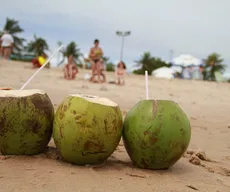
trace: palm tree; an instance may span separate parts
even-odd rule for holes
[[[38,56],[45,52],[45,51],[49,50],[49,47],[45,39],[44,39],[40,37],[36,37],[38,36],[34,35],[34,40],[30,41],[26,47],[26,49],[28,52],[32,52],[36,54]]]
[[[137,62],[137,66],[141,66],[141,70],[144,75],[144,71],[147,70],[149,73],[150,69],[150,68],[153,62],[153,59],[150,52],[144,52],[144,53],[139,60],[135,61],[136,64]]]
[[[74,41],[72,41],[67,45],[66,49],[62,50],[61,52],[63,55],[63,57],[61,61],[57,66],[60,66],[64,61],[65,57],[67,57],[71,55],[73,55],[73,57],[75,61],[76,62],[80,62],[80,56],[84,56],[83,55],[80,51],[80,50],[77,45]],[[60,45],[63,43],[59,42],[58,41],[58,45]]]
[[[139,74],[145,74],[146,69],[147,70],[149,75],[153,72],[152,71],[156,69],[164,66],[169,67],[170,65],[163,61],[159,58],[156,58],[152,56],[150,52],[144,52],[144,53],[139,60],[138,60],[134,62],[138,64],[136,65],[142,67],[139,69],[134,71],[134,73]]]
[[[205,60],[204,58],[205,69],[206,69],[204,73],[204,79],[208,79],[215,80],[215,72],[219,71],[219,72],[223,73],[225,71],[226,65],[222,64],[223,60],[224,61],[218,53],[214,53],[210,54]],[[210,74],[207,74],[207,69],[210,68]]]
[[[24,47],[23,44],[25,41],[25,39],[17,36],[20,32],[21,33],[25,31],[20,27],[19,23],[20,22],[14,19],[11,19],[7,17],[6,20],[6,22],[3,28],[3,31],[1,31],[0,32],[2,36],[3,32],[4,31],[8,31],[10,35],[11,34],[14,40],[14,51],[18,52],[20,53],[21,49],[22,51]]]

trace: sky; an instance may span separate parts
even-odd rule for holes
[[[218,52],[225,60],[225,64],[230,64],[230,26],[228,20],[230,17],[230,1],[228,0],[165,0],[111,0],[70,0],[66,1],[60,0],[19,0],[9,0],[1,3],[0,20],[0,27],[2,28],[5,22],[6,17],[18,19],[21,26],[25,31],[22,36],[28,39],[32,39],[35,32],[38,37],[44,37],[48,42],[52,51],[58,48],[57,41],[62,41],[65,45],[74,40],[78,45],[82,53],[87,54],[95,38],[98,38],[106,56],[110,57],[111,61],[119,61],[121,45],[121,38],[116,35],[116,31],[131,31],[131,35],[125,38],[124,54],[123,60],[130,65],[134,65],[134,60],[138,60],[145,51],[150,51],[153,56],[159,57],[165,60],[170,60],[171,55],[170,50],[173,50],[173,58],[182,54],[190,54],[201,59],[213,52]]]

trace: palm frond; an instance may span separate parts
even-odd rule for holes
[[[6,22],[3,28],[3,31],[1,31],[1,35],[2,34],[4,30],[8,31],[12,36],[14,40],[14,48],[13,52],[19,52],[24,49],[24,45],[23,44],[26,40],[23,38],[18,37],[17,35],[18,33],[22,33],[24,30],[20,27],[19,22],[19,21],[7,17],[6,20]]]
[[[11,35],[14,35],[18,33],[24,32],[24,30],[20,27],[19,23],[20,22],[14,19],[11,19],[7,17],[6,22],[3,29],[8,31]]]
[[[34,33],[34,40],[31,41],[27,44],[26,49],[29,52],[35,53],[36,55],[40,55],[46,51],[50,50],[49,49],[49,47],[45,39],[44,39],[40,37],[37,37]]]

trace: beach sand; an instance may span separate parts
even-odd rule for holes
[[[194,191],[211,192],[230,192],[230,138],[230,84],[226,83],[220,83],[184,80],[171,80],[155,79],[149,76],[149,94],[150,98],[165,100],[172,100],[178,103],[188,116],[190,120],[192,128],[192,137],[188,150],[195,150],[201,149],[206,153],[208,160],[200,160],[201,165],[196,165],[190,162],[190,154],[185,154],[170,170],[159,171],[143,170],[134,167],[121,141],[113,155],[101,166],[78,166],[63,162],[57,157],[54,143],[51,140],[48,152],[34,156],[0,156],[0,192],[79,192],[113,192],[117,191],[122,192],[190,192]],[[100,90],[100,85],[91,83],[83,79],[85,73],[89,73],[90,71],[81,70],[76,79],[72,81],[63,80],[63,73],[61,68],[56,69],[43,69],[27,87],[29,89],[41,89],[47,92],[56,108],[67,95],[73,93],[81,93],[101,96],[111,99],[119,104],[124,115],[132,106],[140,100],[145,99],[145,95],[144,76],[130,75],[126,76],[126,82],[125,86],[118,86],[111,84],[105,84],[107,90]],[[17,62],[0,60],[0,86],[8,86],[18,90],[35,71],[34,69],[30,69],[30,64]],[[114,77],[112,73],[107,73],[108,80]]]

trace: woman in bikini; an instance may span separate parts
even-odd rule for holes
[[[96,39],[94,42],[94,48],[93,46],[90,50],[89,56],[92,68],[92,76],[90,80],[90,81],[95,82],[95,78],[96,74],[98,77],[98,81],[100,84],[101,80],[100,77],[101,73],[100,75],[101,70],[100,72],[101,64],[101,59],[103,55],[103,51],[102,50],[99,46],[99,40]]]
[[[125,66],[124,62],[120,61],[117,66],[116,71],[115,69],[116,83],[118,85],[124,85],[124,77],[126,73],[126,64]]]

